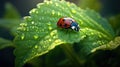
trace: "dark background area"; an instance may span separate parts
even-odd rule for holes
[[[22,16],[28,15],[30,10],[35,7],[36,7],[36,4],[40,2],[43,2],[43,0],[0,0],[0,16],[1,18],[4,13],[4,7],[5,3],[9,2],[14,6],[16,7],[19,12]]]
[[[35,8],[37,3],[42,2],[44,1],[42,0],[0,0],[0,17],[2,17],[4,13],[4,6],[6,2],[9,2],[15,6],[22,16],[29,15],[29,11],[33,8]],[[102,4],[102,9],[101,14],[104,16],[109,16],[120,13],[120,0],[100,0]],[[77,4],[79,3],[76,1],[80,1],[78,0],[66,0],[69,1],[73,2]]]
[[[29,15],[29,11],[33,8],[35,8],[37,3],[42,2],[44,1],[42,0],[0,0],[0,18],[2,18],[4,14],[5,10],[4,7],[5,3],[9,2],[18,10],[22,17],[28,15]],[[102,10],[100,12],[102,16],[106,17],[115,15],[120,14],[120,0],[101,0],[102,4]],[[15,57],[13,54],[13,52],[14,48],[9,47],[1,50],[0,51],[0,67],[14,67],[14,63]],[[92,58],[95,59],[102,61],[101,62],[110,57],[111,58],[115,58],[113,57],[117,56],[113,61],[113,62],[112,61],[112,59],[110,63],[111,63],[116,62],[118,62],[117,64],[120,62],[120,61],[119,61],[115,61],[117,58],[118,58],[118,59],[119,60],[120,58],[119,58],[118,57],[119,55],[120,57],[120,54],[114,52],[117,50],[118,51],[120,51],[119,48],[115,50],[112,52],[108,51],[104,53],[103,54],[105,54],[105,58],[99,56],[101,55],[98,55],[103,53],[101,53],[97,52],[100,54],[96,55],[98,57],[100,57],[100,59],[96,58]],[[9,32],[8,34],[8,30],[1,28],[0,29],[0,36],[7,39],[13,40],[14,38]],[[69,0],[72,2],[77,3],[78,0]],[[110,54],[110,56],[106,55],[109,54]],[[99,66],[99,62],[97,62],[98,64]],[[114,56],[113,54],[114,53]]]

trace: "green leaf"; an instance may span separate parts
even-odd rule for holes
[[[14,47],[13,43],[9,40],[8,40],[1,38],[0,39],[0,49],[3,49],[10,46]]]
[[[120,44],[120,37],[118,36],[119,37],[115,37],[115,39],[106,44],[103,45],[95,48],[91,51],[93,52],[99,49],[107,50],[111,50],[117,48]]]
[[[60,65],[60,64],[63,65],[66,63],[67,62],[63,51],[61,50],[60,46],[58,46],[52,50],[43,57],[45,57],[45,61],[44,59],[46,66],[47,67],[56,67]],[[63,67],[65,66],[61,66]],[[58,57],[59,57],[59,58],[58,59]],[[54,60],[53,61],[53,59],[54,59]]]
[[[113,16],[112,15],[109,19],[108,17],[110,23],[115,31],[116,33],[116,35],[120,35],[120,22],[119,24],[120,20],[120,14],[117,15]]]
[[[55,48],[55,46],[62,44],[72,44],[79,41],[84,39],[88,36],[92,38],[94,42],[88,43],[86,44],[89,46],[84,46],[88,48],[83,50],[89,50],[88,54],[89,53],[91,53],[91,48],[88,47],[90,47],[94,48],[102,45],[107,43],[114,38],[114,33],[110,26],[106,20],[100,17],[100,15],[93,11],[89,9],[83,10],[76,6],[75,4],[67,2],[62,0],[62,1],[57,0],[53,0],[51,1],[46,1],[37,5],[37,8],[32,9],[30,12],[30,16],[26,16],[24,19],[24,22],[20,24],[20,25],[17,29],[17,35],[15,39],[14,39],[16,46],[17,46],[15,50],[16,62],[16,67],[20,67],[28,61],[34,58],[44,54]],[[74,31],[70,29],[64,29],[58,28],[56,24],[59,18],[61,18],[62,17],[71,17],[75,19],[77,21],[81,28],[81,31],[77,32]],[[88,41],[84,41],[84,43],[86,42]],[[94,44],[93,45],[93,46],[90,45]],[[97,41],[96,39],[97,37]],[[99,41],[100,39],[100,43]]]
[[[87,8],[93,9],[94,10],[98,12],[100,12],[102,4],[101,3],[99,0],[80,0],[79,3],[80,7],[84,9]]]
[[[6,3],[5,6],[5,11],[4,18],[7,19],[20,19],[21,16],[20,15],[16,8],[10,3]]]

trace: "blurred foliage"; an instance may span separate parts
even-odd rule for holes
[[[10,46],[13,46],[14,47],[13,43],[12,42],[12,41],[1,38],[0,39],[0,50]]]
[[[79,2],[79,6],[84,9],[89,8],[94,10],[98,12],[100,12],[102,5],[100,1],[101,0],[80,0]]]
[[[1,19],[0,17],[0,66],[5,67],[14,67],[14,61],[15,57],[13,53],[14,48],[16,47],[12,40],[13,40],[15,35],[16,29],[16,28],[19,24],[21,20],[21,18],[19,17],[21,17],[19,13],[15,7],[10,3],[6,3],[5,6],[5,11],[3,16],[2,17]]]
[[[84,63],[84,67],[120,67],[119,60],[120,62],[120,52],[119,54],[120,50],[120,46],[115,49],[111,50],[97,50],[97,51],[93,53],[86,57],[88,57],[88,58],[85,64]]]
[[[116,33],[116,35],[119,35],[120,37],[120,14],[118,14],[118,15],[110,17],[109,20],[109,21]]]
[[[21,17],[19,13],[14,6],[10,3],[6,3],[5,6],[5,12],[3,18],[6,19],[20,19]]]
[[[21,16],[17,10],[12,4],[8,3],[6,3],[5,6],[5,13],[3,17],[3,18],[0,19],[0,27],[2,27],[8,29],[10,32],[11,33],[14,35],[15,35],[16,29],[16,28],[19,24],[19,23],[23,21],[20,19]]]
[[[9,32],[8,33],[12,34],[13,35],[8,37],[11,37],[15,34],[16,30],[16,28],[20,22],[21,20],[20,19],[20,15],[15,8],[16,7],[12,7],[14,6],[9,3],[6,3],[5,6],[5,13],[3,17],[4,18],[0,18],[0,27],[8,32],[5,33]],[[15,46],[12,41],[7,39],[1,38],[0,39],[0,49],[2,49],[10,46],[15,47]],[[4,35],[6,34],[1,34]]]
[[[16,27],[18,26],[20,22],[23,22],[21,20],[15,19],[0,19],[0,27],[2,27],[9,30],[11,34],[12,33],[14,35],[16,31]]]

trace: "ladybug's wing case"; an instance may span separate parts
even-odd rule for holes
[[[64,23],[63,18],[60,18],[58,22],[57,21],[57,26],[60,27],[64,28],[63,25]]]
[[[70,20],[65,20],[64,23],[64,27],[66,28],[70,28],[71,24]]]
[[[57,26],[63,28],[70,28],[71,22],[70,24],[69,20],[62,18],[61,17],[57,23]]]

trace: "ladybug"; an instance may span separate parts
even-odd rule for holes
[[[70,18],[60,18],[57,23],[57,26],[61,28],[70,29],[77,31],[79,31],[79,29],[80,29],[78,24],[74,19]]]

